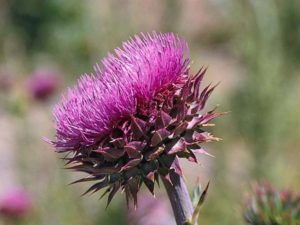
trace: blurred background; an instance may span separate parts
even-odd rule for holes
[[[119,194],[106,211],[105,208],[106,200],[99,200],[100,193],[90,196],[80,197],[89,184],[67,185],[82,175],[63,170],[63,162],[47,143],[43,141],[43,137],[54,138],[53,118],[51,112],[54,105],[68,86],[73,85],[82,73],[92,73],[92,66],[121,43],[136,33],[156,31],[161,32],[171,31],[186,39],[190,47],[193,71],[195,72],[202,66],[208,66],[206,82],[221,83],[212,96],[207,109],[219,104],[219,111],[231,111],[227,115],[215,121],[217,126],[212,129],[216,136],[221,137],[223,141],[207,145],[206,149],[216,157],[199,156],[200,165],[193,165],[182,161],[190,190],[197,185],[197,179],[204,187],[209,179],[211,184],[207,200],[204,205],[200,216],[201,224],[243,224],[242,209],[246,193],[253,182],[267,180],[279,187],[300,191],[300,104],[300,0],[294,0],[144,0],[92,0],[88,1],[46,0],[0,0],[0,199],[5,199],[13,189],[22,190],[27,195],[27,206],[22,210],[22,203],[19,210],[23,215],[18,217],[0,216],[0,225],[18,224],[42,225],[90,225],[145,224],[154,225],[158,220],[150,224],[147,214],[152,215],[152,220],[159,212],[153,212],[154,205],[145,208],[142,215],[136,217],[128,215],[123,195]],[[169,204],[162,203],[162,211],[166,211],[165,217],[159,214],[158,218],[166,218],[162,224],[175,224],[170,219]],[[162,187],[156,195],[165,195]],[[165,201],[162,197],[156,201]],[[140,205],[144,205],[141,199]]]

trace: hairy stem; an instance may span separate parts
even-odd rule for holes
[[[172,185],[169,180],[168,180],[162,176],[161,177],[167,192],[170,201],[172,206],[177,225],[183,225],[190,224],[187,222],[191,219],[194,209],[184,180],[182,177],[175,173],[170,173],[170,179],[172,183]]]

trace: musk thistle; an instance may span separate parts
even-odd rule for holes
[[[48,69],[44,68],[46,69],[40,69],[36,71],[31,75],[27,81],[27,85],[29,94],[36,100],[42,101],[46,100],[52,95],[53,95],[58,88],[59,84],[59,77],[57,72],[53,70]]]
[[[122,48],[116,48],[114,54],[110,54],[94,67],[95,73],[88,75],[83,75],[76,86],[71,88],[54,110],[54,114],[56,126],[56,139],[51,142],[59,153],[69,152],[65,158],[70,169],[85,172],[89,176],[74,182],[96,181],[85,193],[95,192],[106,187],[104,194],[108,194],[108,205],[119,189],[125,192],[127,201],[133,199],[135,206],[137,203],[137,193],[143,183],[153,195],[155,183],[159,181],[159,177],[173,186],[183,174],[178,159],[185,158],[193,162],[197,162],[196,153],[208,154],[201,148],[200,143],[219,140],[204,130],[211,120],[221,115],[213,110],[208,112],[202,112],[208,98],[216,86],[209,86],[200,91],[200,87],[206,69],[201,69],[194,76],[190,72],[187,43],[182,39],[171,33],[160,34],[154,33],[137,35],[122,44]]]
[[[270,184],[266,183],[264,184],[260,184],[255,187],[252,195],[248,201],[245,209],[244,216],[245,220],[250,224],[255,225],[300,225],[300,196],[298,193],[294,193],[289,190],[280,191],[270,185]]]
[[[0,198],[0,217],[2,216],[13,219],[17,219],[17,218],[25,216],[31,212],[32,208],[32,200],[30,196],[25,190],[21,189],[17,188],[19,189],[13,189],[5,193],[5,195]]]

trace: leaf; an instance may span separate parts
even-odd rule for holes
[[[140,158],[132,159],[127,162],[121,169],[121,171],[127,170],[136,166],[142,161],[142,157]]]
[[[146,143],[144,142],[136,141],[132,141],[134,142],[129,142],[124,148],[127,153],[129,157],[129,158],[133,158],[137,157],[141,153],[143,149],[146,145]]]
[[[226,114],[226,112],[221,113],[217,113],[209,112],[208,113],[202,116],[201,119],[200,123],[201,125],[206,124],[210,121],[221,116]]]
[[[155,186],[154,182],[150,179],[149,179],[146,177],[144,177],[143,180],[144,183],[148,189],[151,193],[153,196],[154,194],[154,186]]]
[[[197,183],[196,188],[195,186],[192,192],[192,203],[195,208],[201,196],[201,187],[199,183],[199,179],[197,179]]]
[[[152,171],[150,172],[146,175],[147,178],[153,182],[155,181],[155,172]]]
[[[87,194],[87,193],[92,192],[92,194],[101,189],[108,186],[109,185],[109,181],[106,177],[104,180],[93,185],[86,191],[81,195],[83,196]]]
[[[187,129],[190,130],[192,129],[200,123],[202,119],[202,117],[195,117],[189,122],[188,123]]]
[[[186,148],[185,140],[182,138],[180,138],[175,145],[173,145],[171,149],[166,153],[168,154],[173,154],[184,151]]]
[[[178,157],[176,156],[170,168],[170,169],[174,169],[174,172],[180,176],[183,176],[182,169],[179,162]]]
[[[213,155],[209,153],[205,150],[201,148],[197,148],[199,149],[192,149],[192,152],[198,154],[196,153],[200,154],[204,154],[211,157],[215,157]]]
[[[139,190],[139,182],[136,178],[131,180],[130,180],[127,185],[129,186],[129,188],[131,195],[132,196],[134,201],[134,206],[136,210],[137,206],[137,194]]]
[[[176,119],[178,122],[183,120],[186,116],[188,111],[188,109],[185,103],[186,102],[181,102],[183,103],[179,103],[181,104],[177,106],[177,114]]]
[[[152,137],[150,142],[150,146],[153,147],[157,145],[164,140],[170,135],[170,132],[164,128],[161,129],[156,131],[155,131]]]
[[[107,202],[106,208],[108,207],[111,201],[117,192],[120,188],[121,186],[120,182],[115,182],[113,185],[113,187],[109,194]]]
[[[149,152],[145,155],[145,159],[148,161],[151,161],[159,157],[163,152],[165,148],[163,147],[160,147],[156,148],[153,150]]]
[[[92,181],[99,180],[105,177],[104,176],[103,174],[102,176],[94,177],[95,176],[91,177],[88,177],[76,180],[76,181],[70,183],[69,185],[70,185],[78,183]]]
[[[123,148],[122,149],[110,148],[101,148],[95,151],[96,152],[101,153],[107,161],[115,160],[120,158],[121,157],[125,154],[125,152]]]
[[[201,107],[198,109],[201,110],[204,108],[209,97],[213,91],[220,83],[217,83],[217,84],[210,88],[205,92],[201,93],[201,96],[199,100],[201,103]],[[210,87],[210,86],[211,85],[207,86]]]
[[[146,122],[138,118],[132,117],[131,120],[131,127],[133,134],[134,139],[138,139],[144,135],[145,134]]]
[[[186,122],[181,123],[180,125],[176,127],[173,133],[170,138],[174,138],[180,135],[181,135],[181,133],[185,131],[188,125],[188,122],[184,121]]]
[[[154,174],[154,179],[160,189],[159,175],[156,171]]]
[[[124,138],[122,137],[118,138],[116,138],[111,140],[111,141],[109,142],[113,144],[115,148],[123,148],[123,147],[125,144]]]
[[[121,168],[111,167],[101,167],[103,168],[94,167],[90,165],[80,164],[81,165],[76,165],[71,167],[65,168],[68,169],[72,169],[77,171],[84,172],[91,174],[95,176],[109,174],[115,173],[121,170],[119,169]]]
[[[202,69],[204,68],[202,67],[194,77],[194,97],[197,98],[198,98],[198,97],[200,93],[200,86],[202,82],[205,72],[206,74],[207,68]]]
[[[155,123],[156,128],[159,129],[167,127],[170,123],[172,119],[172,117],[167,113],[162,110],[161,109],[160,113],[159,113]]]
[[[191,222],[189,223],[194,224],[198,221],[198,220],[201,207],[206,198],[209,186],[209,181],[206,187],[202,193],[200,197],[196,206],[192,215]]]

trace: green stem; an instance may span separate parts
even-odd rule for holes
[[[184,177],[182,177],[175,173],[170,173],[170,179],[172,183],[172,185],[169,180],[168,181],[165,177],[161,176],[162,180],[167,192],[170,201],[172,206],[177,225],[185,225],[190,224],[189,221],[191,220],[194,209],[189,195],[187,187],[183,178]]]

